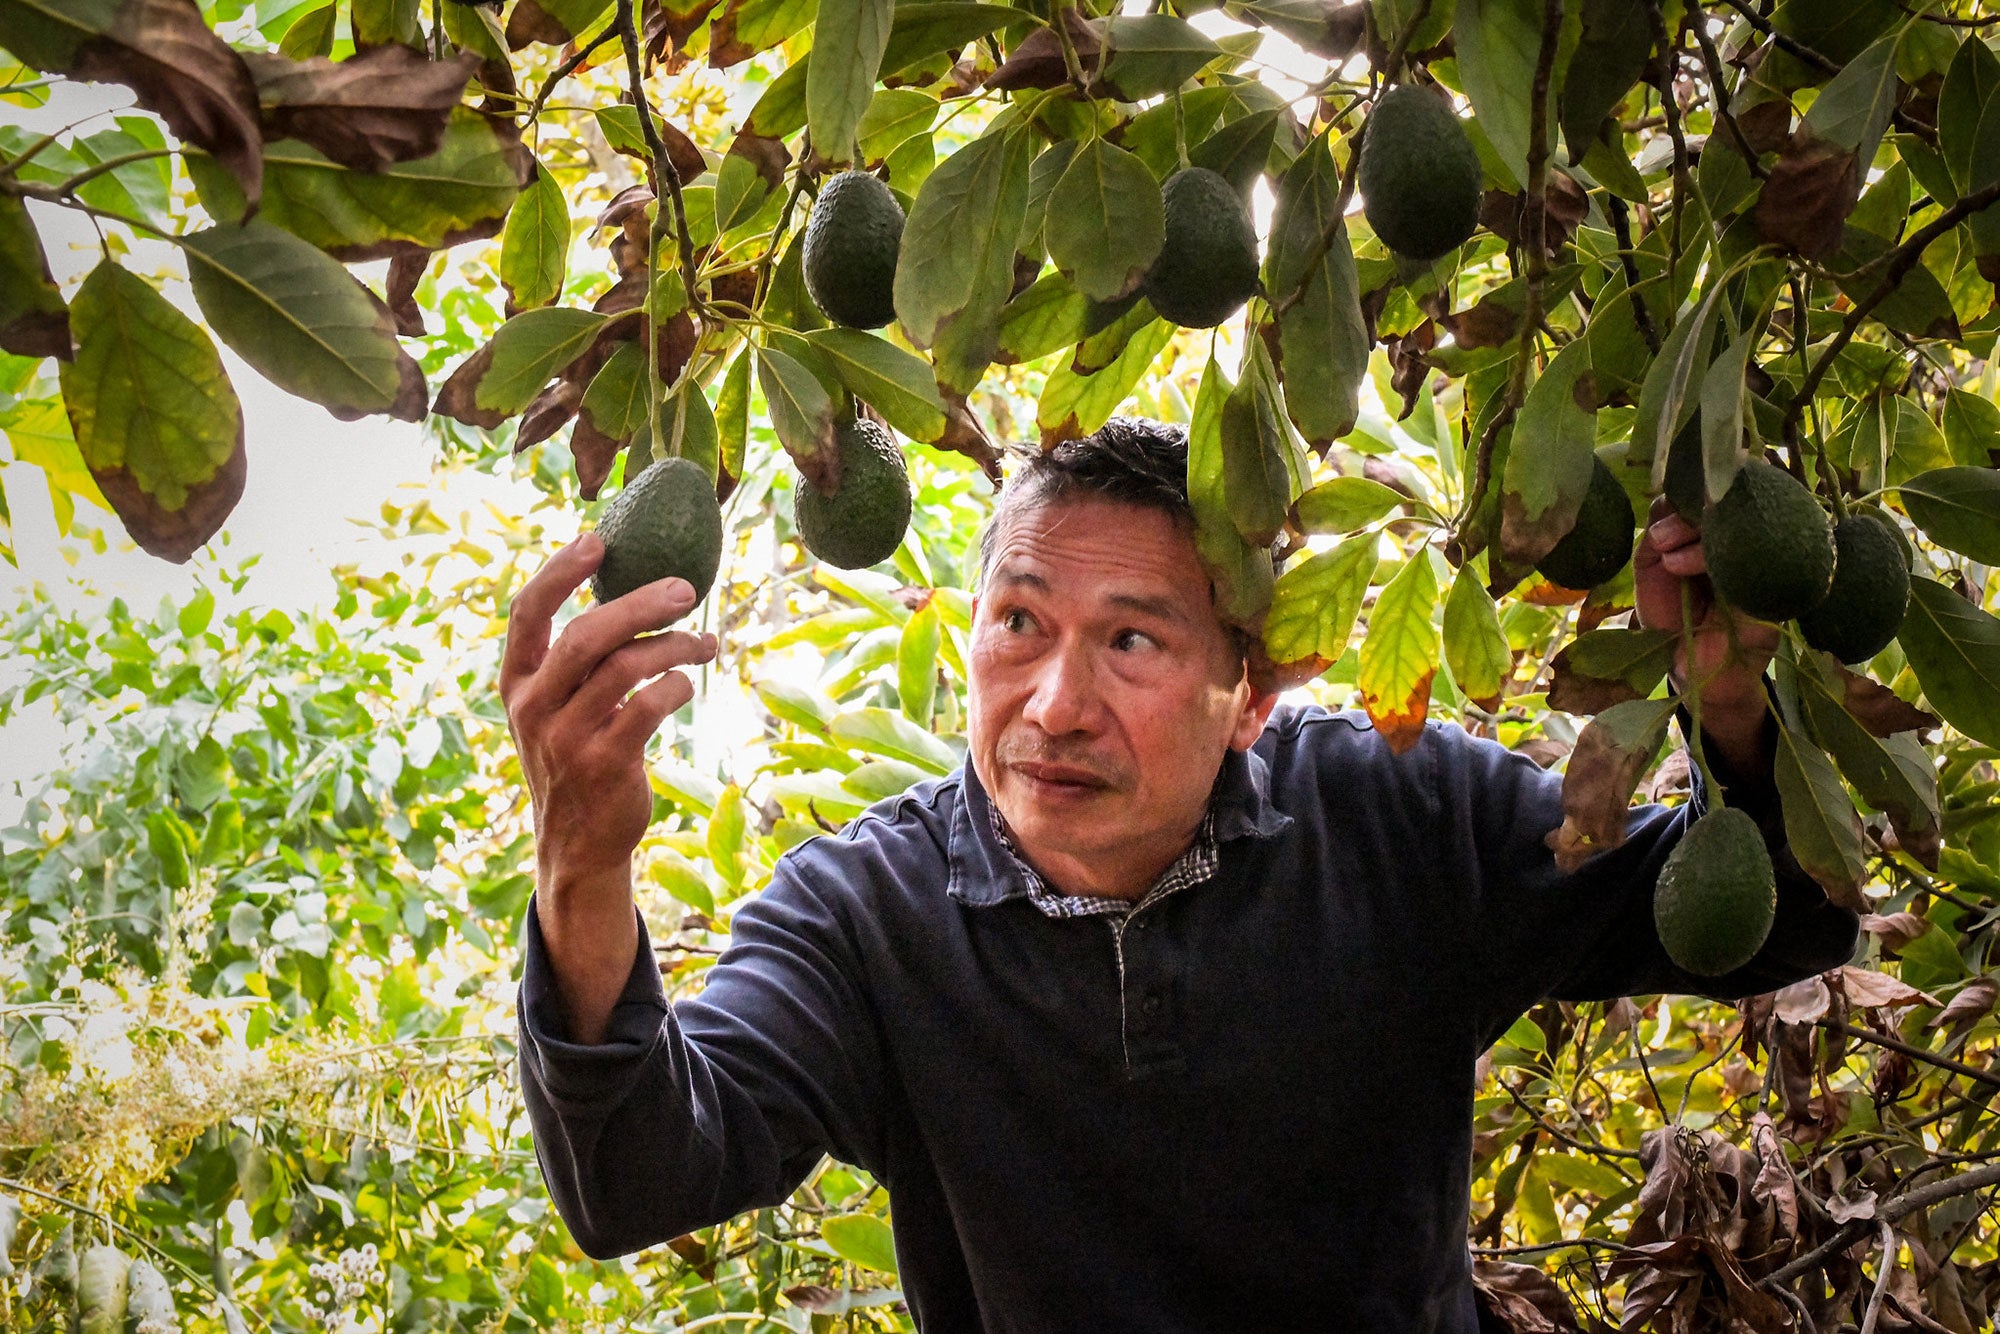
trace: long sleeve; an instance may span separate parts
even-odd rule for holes
[[[1786,848],[1778,796],[1770,776],[1737,775],[1711,762],[1727,801],[1758,820],[1777,871],[1777,915],[1768,939],[1747,965],[1721,977],[1703,977],[1683,971],[1668,958],[1654,928],[1652,898],[1659,871],[1688,824],[1707,810],[1707,796],[1697,773],[1693,800],[1678,809],[1649,804],[1630,813],[1627,841],[1564,875],[1543,840],[1562,821],[1561,777],[1501,747],[1459,735],[1448,742],[1441,777],[1448,806],[1469,825],[1480,881],[1470,926],[1473,979],[1489,1038],[1542,998],[1585,1000],[1667,992],[1730,999],[1766,992],[1848,961],[1859,929],[1857,914],[1831,904]],[[1775,734],[1766,732],[1767,754],[1775,745]]]
[[[643,925],[633,968],[602,1045],[569,1042],[554,977],[531,904],[519,1005],[523,1090],[544,1176],[560,1212],[585,1252],[599,1259],[624,1254],[788,1197],[825,1152],[872,1168],[878,1162],[880,1046],[838,915],[783,866],[771,887],[735,916],[732,945],[711,969],[700,997],[669,1006]]]

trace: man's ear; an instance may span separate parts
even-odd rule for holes
[[[1279,698],[1278,691],[1261,691],[1246,681],[1243,688],[1246,692],[1239,708],[1229,743],[1232,750],[1247,751],[1259,738]]]

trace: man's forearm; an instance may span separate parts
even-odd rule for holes
[[[1766,779],[1770,778],[1772,758],[1766,747],[1765,730],[1768,711],[1761,699],[1748,708],[1710,708],[1705,699],[1700,719],[1704,750],[1717,756],[1730,772],[1746,779]]]
[[[632,971],[638,939],[630,865],[583,880],[562,879],[543,869],[538,876],[537,917],[561,999],[571,1041],[592,1046],[603,1041],[615,1006]]]

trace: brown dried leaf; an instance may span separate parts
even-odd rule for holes
[[[1008,91],[1055,88],[1068,83],[1069,77],[1061,40],[1053,27],[1042,27],[1034,30],[1015,47],[1008,57],[984,82],[988,90]],[[1097,26],[1081,16],[1074,7],[1065,6],[1061,11],[1081,68],[1087,79],[1093,74],[1102,52],[1102,36]]]
[[[244,57],[255,80],[265,138],[292,138],[304,141],[337,163],[357,171],[374,172],[437,152],[450,117],[480,59],[472,52],[461,52],[450,60],[435,63],[407,47],[393,43],[367,49],[339,63],[319,56],[298,62],[275,54],[250,53]]]
[[[440,388],[433,405],[433,411],[468,425],[490,430],[498,427],[506,418],[506,414],[495,409],[481,408],[475,403],[478,387],[490,368],[493,356],[493,346],[490,340],[462,362]]]
[[[397,253],[390,261],[385,285],[385,300],[395,321],[397,334],[407,337],[421,337],[426,335],[423,313],[414,295],[434,252],[410,250]]]
[[[1796,1181],[1774,1125],[1767,1113],[1760,1111],[1752,1119],[1752,1139],[1759,1161],[1759,1169],[1751,1188],[1752,1197],[1774,1206],[1780,1225],[1780,1236],[1796,1239],[1798,1232],[1799,1210]]]
[[[1547,1273],[1535,1266],[1475,1257],[1472,1277],[1477,1301],[1481,1308],[1481,1329],[1503,1331],[1507,1334],[1576,1334],[1580,1329],[1573,1310],[1561,1288]]]
[[[584,393],[583,387],[564,378],[547,388],[524,410],[512,450],[517,454],[549,438],[575,415]]]
[[[758,174],[772,190],[783,188],[786,169],[792,160],[782,138],[764,136],[754,133],[747,126],[736,135],[728,151],[729,155],[742,157],[751,162]]]
[[[1864,914],[1860,922],[1861,930],[1877,938],[1884,952],[1897,952],[1931,928],[1931,922],[1919,915],[1905,910],[1888,915]]]
[[[1673,699],[1658,701],[1642,700],[1618,704],[1596,716],[1580,735],[1565,775],[1562,794],[1565,817],[1562,827],[1547,836],[1547,845],[1555,852],[1558,865],[1566,874],[1598,852],[1621,845],[1626,837],[1627,814],[1632,794],[1655,753],[1676,703]]]
[[[1938,728],[1942,725],[1937,717],[1904,701],[1885,686],[1864,675],[1850,671],[1823,655],[1821,660],[1841,688],[1843,705],[1873,736],[1885,738],[1904,731],[1920,731]]]
[[[1996,1000],[2000,998],[2000,981],[1988,974],[1973,978],[1929,1023],[1928,1027],[1969,1027],[1994,1011]]]
[[[1770,170],[1754,210],[1755,225],[1760,240],[1817,260],[1830,258],[1841,249],[1843,224],[1858,201],[1861,179],[1860,166],[1854,152],[1797,133],[1791,137]]]
[[[1839,983],[1849,1004],[1858,1008],[1920,1004],[1938,1007],[1943,1003],[1928,993],[1881,972],[1849,965],[1839,969]]]
[[[189,488],[181,508],[166,510],[123,467],[91,470],[93,478],[134,541],[151,556],[182,564],[206,544],[237,505],[243,491],[248,466],[240,413],[232,452],[209,479]]]
[[[648,55],[655,61],[663,60],[671,50],[678,52],[717,6],[720,0],[645,0],[642,13],[643,45]]]
[[[1001,484],[1000,454],[962,395],[946,389],[942,394],[946,410],[946,426],[944,434],[932,444],[933,448],[962,454],[976,462],[996,488]]]
[[[1831,992],[1823,978],[1815,976],[1787,986],[1776,993],[1773,1002],[1773,1012],[1780,1022],[1793,1025],[1810,1024],[1826,1016],[1831,1004]]]
[[[263,165],[257,89],[243,58],[209,28],[193,0],[121,0],[107,29],[78,46],[68,75],[79,80],[122,83],[134,92],[140,106],[161,116],[177,136],[207,151],[236,178],[252,211],[261,198]]]
[[[1827,1200],[1827,1213],[1837,1222],[1843,1223],[1876,1218],[1877,1198],[1874,1191],[1865,1191],[1852,1198],[1833,1196]]]
[[[572,41],[577,35],[534,0],[517,0],[505,27],[505,39],[509,50],[516,51],[536,42],[560,46]]]
[[[598,428],[588,415],[579,416],[570,444],[581,495],[586,500],[595,500],[616,461],[617,455],[631,442],[608,436]]]

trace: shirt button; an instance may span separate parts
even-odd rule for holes
[[[1161,1008],[1162,1002],[1159,994],[1149,994],[1144,998],[1141,1008],[1143,1013],[1148,1016],[1157,1015]]]

